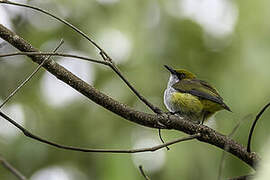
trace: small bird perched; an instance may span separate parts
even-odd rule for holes
[[[170,72],[170,77],[168,83],[167,88],[164,93],[164,103],[169,111],[174,114],[178,114],[181,116],[193,121],[198,121],[202,123],[207,120],[216,112],[225,109],[231,111],[229,107],[223,102],[223,98],[218,94],[217,90],[208,83],[204,81],[197,79],[195,75],[188,71],[183,69],[174,69],[166,65],[164,65]]]

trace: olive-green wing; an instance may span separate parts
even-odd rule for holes
[[[191,81],[198,82],[199,83],[212,92],[218,96],[219,96],[219,97],[222,101],[223,99],[219,94],[216,89],[211,86],[208,82],[201,80],[200,80],[195,79]]]
[[[172,87],[177,90],[184,93],[188,93],[203,99],[206,99],[217,103],[221,105],[226,109],[230,111],[230,108],[224,103],[222,98],[218,93],[216,89],[215,89],[210,85],[207,82],[195,79],[184,79],[174,84]]]

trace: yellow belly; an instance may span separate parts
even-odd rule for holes
[[[186,93],[174,92],[171,97],[172,105],[174,106],[174,110],[177,111],[181,111],[182,113],[189,114],[193,114],[199,116],[200,116],[201,113],[203,108],[203,104],[200,102],[199,98],[190,94]]]
[[[220,104],[213,102],[209,100],[204,99],[200,99],[196,96],[186,93],[174,92],[172,95],[171,100],[173,108],[175,112],[179,111],[180,112],[184,115],[186,115],[191,118],[189,119],[198,120],[202,120],[203,116],[205,117],[205,121],[210,117],[216,112],[220,110],[224,109]]]

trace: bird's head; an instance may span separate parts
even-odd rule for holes
[[[182,69],[174,69],[166,65],[164,65],[166,69],[170,71],[171,75],[172,75],[179,80],[186,79],[195,79],[196,77],[194,74],[186,70]]]

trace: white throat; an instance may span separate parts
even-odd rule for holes
[[[178,77],[175,75],[171,74],[167,85],[167,88],[164,93],[164,103],[166,107],[170,112],[174,112],[178,110],[176,109],[175,109],[173,104],[172,103],[172,99],[171,101],[172,94],[176,91],[172,86],[179,81]]]
[[[167,83],[167,88],[171,88],[172,86],[173,85],[179,81],[178,77],[176,76],[177,75],[171,74],[169,78],[168,85]]]

